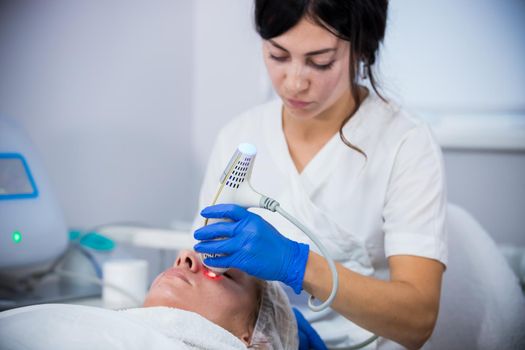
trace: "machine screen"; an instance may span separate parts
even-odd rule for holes
[[[0,200],[5,199],[28,198],[37,196],[37,190],[24,158],[20,155],[16,154],[0,154]]]

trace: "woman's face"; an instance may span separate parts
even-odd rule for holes
[[[284,107],[289,114],[297,118],[308,119],[320,116],[337,103],[351,96],[349,72],[349,55],[350,43],[340,39],[325,29],[304,18],[298,24],[283,34],[263,42],[263,51],[266,66],[275,89],[283,101]]]
[[[258,285],[256,279],[237,269],[230,269],[225,274],[214,279],[207,275],[208,270],[203,266],[196,253],[192,251],[182,251],[171,268],[167,269],[156,278],[152,284],[144,302],[144,307],[165,306],[195,312],[229,331],[242,340],[248,342],[253,330],[253,317],[258,307],[257,289]]]

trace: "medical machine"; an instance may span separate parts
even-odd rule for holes
[[[41,162],[31,142],[20,126],[12,120],[0,116],[0,273],[15,268],[27,267],[52,260],[65,251],[68,241],[68,232],[62,212],[52,192]]]
[[[21,306],[47,302],[59,302],[63,300],[96,295],[100,293],[100,286],[80,284],[75,281],[70,282],[55,274],[55,266],[69,256],[69,235],[63,214],[53,193],[42,164],[29,138],[24,132],[21,126],[13,120],[0,116],[0,311]]]
[[[212,201],[211,205],[223,203],[233,203],[246,208],[253,207],[260,207],[280,214],[306,234],[317,246],[327,261],[332,273],[332,290],[330,295],[326,301],[319,305],[314,305],[313,301],[315,298],[311,296],[308,303],[309,308],[314,311],[320,311],[330,306],[335,297],[338,286],[338,276],[334,261],[328,254],[326,249],[319,240],[309,229],[280,207],[280,204],[275,200],[259,193],[253,189],[250,183],[251,174],[256,154],[256,148],[251,144],[243,143],[239,145],[225,169],[221,175],[219,183],[218,189]],[[199,254],[203,264],[205,258],[214,257],[209,254]],[[223,273],[226,269],[221,269],[213,267],[207,267],[218,273]],[[211,219],[206,219],[205,225],[222,220]]]

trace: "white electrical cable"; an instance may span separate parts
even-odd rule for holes
[[[310,297],[308,303],[309,308],[313,311],[322,311],[331,305],[336,296],[338,285],[338,273],[334,262],[321,242],[308,228],[280,207],[280,204],[275,200],[266,196],[262,196],[260,203],[260,206],[273,212],[277,212],[307,235],[319,249],[327,261],[332,274],[332,289],[328,298],[321,305],[314,305],[312,301],[316,298],[312,295]]]
[[[308,306],[312,311],[319,312],[329,307],[335,299],[338,288],[338,273],[334,262],[321,242],[308,228],[284,210],[277,201],[262,194],[253,189],[250,182],[254,161],[257,151],[254,145],[247,143],[243,143],[238,146],[229,162],[219,178],[219,186],[211,203],[211,205],[222,203],[233,203],[245,208],[259,207],[264,208],[273,212],[277,212],[307,235],[318,248],[326,260],[331,271],[332,277],[332,289],[330,294],[326,300],[318,306],[313,304],[315,296],[311,295],[308,302]],[[363,342],[347,349],[357,349],[366,346],[378,338],[374,335]],[[219,221],[226,221],[223,219],[205,219],[204,226]],[[214,258],[213,254],[200,253],[199,255],[204,264],[205,258]],[[227,268],[220,269],[208,267],[219,274],[224,272]]]
[[[221,175],[218,189],[211,203],[213,205],[221,203],[234,203],[245,208],[255,207],[259,207],[267,209],[273,212],[277,212],[305,233],[317,246],[327,261],[332,274],[332,290],[327,300],[323,303],[317,306],[313,304],[314,296],[311,296],[308,303],[309,308],[313,311],[320,311],[329,307],[335,298],[338,286],[338,275],[334,261],[330,257],[327,250],[312,232],[305,226],[281,208],[278,202],[260,193],[253,189],[250,183],[250,179],[256,154],[256,147],[248,143],[240,143],[234,153],[228,164]],[[199,255],[204,264],[205,258],[214,258],[213,254],[200,253]],[[213,271],[218,273],[222,273],[228,268],[222,268],[208,267]],[[222,219],[206,219],[204,226],[217,221],[225,221]]]
[[[330,348],[330,350],[357,350],[363,348],[368,345],[375,341],[379,337],[376,335],[374,335],[362,342],[348,347],[334,348]]]
[[[336,295],[338,287],[338,273],[334,261],[329,255],[326,249],[316,236],[305,226],[295,218],[281,208],[279,203],[275,200],[269,197],[263,196],[260,202],[260,206],[273,212],[277,212],[305,233],[317,246],[327,261],[332,274],[332,289],[331,293],[325,302],[317,306],[312,303],[315,298],[312,294],[308,302],[309,308],[313,311],[322,311],[331,305]],[[360,343],[347,347],[330,349],[333,350],[355,350],[363,348],[375,341],[378,337],[377,335],[373,335],[361,343]]]

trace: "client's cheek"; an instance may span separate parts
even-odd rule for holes
[[[156,306],[157,302],[155,296],[155,291],[150,290],[146,296],[144,301],[143,306],[144,307]]]
[[[151,284],[150,287],[150,289],[154,287],[158,282],[159,280],[162,276],[162,274],[159,274],[154,280]]]

